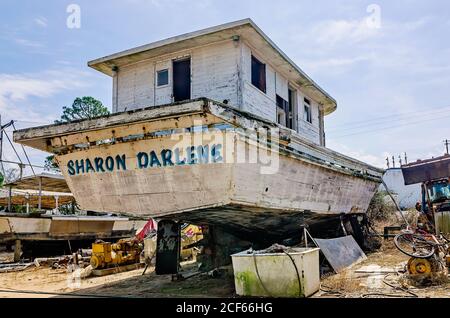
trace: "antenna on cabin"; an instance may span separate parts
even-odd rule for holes
[[[449,150],[450,140],[446,140],[448,139],[444,140],[444,143],[446,147],[446,154],[449,155]]]
[[[390,166],[389,157],[386,157],[387,167],[389,170],[390,168]]]
[[[393,168],[395,168],[395,158],[393,154],[392,159]]]
[[[398,157],[399,159],[399,165],[401,168],[402,163],[402,159],[400,154]]]
[[[405,151],[404,156],[405,160],[405,164],[408,164],[407,158],[407,154]]]

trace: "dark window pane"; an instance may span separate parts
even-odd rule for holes
[[[279,108],[284,109],[284,102],[283,98],[278,95],[276,95],[276,103]]]
[[[251,76],[252,84],[259,89],[265,93],[266,91],[266,71],[265,64],[264,64],[258,60],[253,56],[252,55],[251,61],[252,59],[251,70]]]
[[[304,120],[310,123],[312,123],[311,112],[311,108],[308,104],[304,104]]]
[[[169,77],[168,74],[168,70],[166,69],[157,72],[157,86],[169,85],[168,84]]]
[[[180,101],[187,100],[191,98],[191,62],[190,58],[186,59],[173,61],[173,97],[175,102]]]

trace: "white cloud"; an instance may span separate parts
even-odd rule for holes
[[[347,47],[370,40],[387,36],[404,34],[416,31],[433,20],[427,16],[414,20],[400,22],[387,20],[381,18],[379,27],[374,27],[370,21],[368,16],[354,19],[334,19],[322,21],[315,24],[308,28],[304,34],[311,41],[315,42],[323,48],[333,48],[339,45]]]
[[[22,38],[15,38],[14,41],[16,43],[23,46],[34,48],[41,48],[45,46],[43,43],[36,41],[26,39]]]
[[[385,152],[378,155],[366,152],[364,149],[355,150],[343,144],[335,142],[332,140],[328,140],[327,147],[341,153],[376,167],[383,168],[386,166],[386,162],[385,158],[389,155]]]
[[[48,20],[44,17],[38,17],[34,19],[34,21],[38,26],[43,27],[44,27],[44,28],[48,26]]]
[[[12,120],[17,120],[16,127],[17,129],[52,123],[57,113],[45,111],[49,103],[48,99],[58,94],[82,88],[89,86],[89,74],[72,68],[62,68],[64,69],[51,70],[34,73],[30,73],[10,74],[0,73],[0,111],[3,123]],[[25,148],[33,164],[42,165],[47,154],[37,150]],[[5,160],[19,161],[13,149],[6,140],[4,141],[3,155]],[[25,157],[19,144],[14,145],[24,163]],[[17,165],[10,165],[11,168],[17,168]],[[12,134],[9,130],[9,137],[12,138]],[[30,171],[25,171],[25,174],[30,174]]]
[[[10,119],[25,118],[37,118],[45,116],[38,111],[39,107],[31,103],[29,99],[33,97],[38,98],[48,98],[64,91],[71,90],[87,86],[86,79],[87,73],[68,68],[64,69],[44,71],[45,72],[32,73],[10,74],[0,73],[0,111],[4,116]]]
[[[194,1],[188,0],[173,0],[169,1],[163,0],[125,0],[125,2],[131,5],[141,6],[148,5],[158,8],[175,7],[188,4],[189,6],[193,6],[197,7],[204,8],[210,5],[211,4],[211,0],[198,0]]]
[[[317,59],[319,58],[308,60],[304,60],[303,65],[305,65],[305,68],[312,72],[328,71],[326,72],[348,70],[348,68],[353,66],[359,63],[369,62],[374,59],[372,55],[368,55],[366,56],[340,57],[332,57],[321,59]]]
[[[348,44],[360,42],[361,41],[380,34],[380,29],[372,27],[368,24],[366,18],[351,20],[330,20],[318,23],[317,25],[312,28],[312,36],[315,40],[317,42],[322,45],[335,45],[344,42]]]

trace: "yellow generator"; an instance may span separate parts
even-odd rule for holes
[[[140,255],[143,249],[142,244],[134,238],[120,239],[117,243],[113,243],[101,241],[97,241],[92,244],[92,255],[90,260],[90,264],[93,269],[106,268],[106,267],[123,265],[136,263],[140,263]]]
[[[197,242],[204,238],[203,237],[201,228],[195,225],[189,224],[185,224],[181,226],[181,260],[184,261],[191,259],[195,259],[197,252],[197,247],[192,247]]]

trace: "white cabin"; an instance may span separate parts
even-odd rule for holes
[[[318,145],[325,146],[324,116],[333,112],[336,108],[336,101],[313,81],[293,62],[249,19],[238,21],[178,36],[121,52],[91,61],[87,65],[112,77],[113,81],[112,103],[114,112],[118,112],[168,104],[191,99],[206,97],[250,113],[297,131],[301,136]]]

